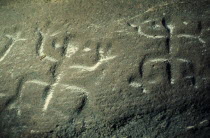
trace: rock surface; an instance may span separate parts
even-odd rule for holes
[[[95,137],[130,138],[134,137],[143,138],[165,138],[172,137],[195,138],[210,137],[210,61],[210,2],[206,0],[195,1],[185,0],[172,1],[168,0],[149,1],[145,0],[91,0],[87,1],[77,0],[0,0],[0,7],[0,127],[0,137]]]

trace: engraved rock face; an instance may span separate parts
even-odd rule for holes
[[[210,89],[210,54],[209,37],[210,33],[208,15],[209,9],[205,0],[198,2],[179,1],[175,2],[160,2],[153,4],[147,1],[112,1],[92,0],[88,3],[69,0],[61,0],[39,1],[38,4],[35,0],[28,2],[20,2],[15,7],[16,13],[7,13],[8,8],[12,8],[13,3],[3,1],[0,14],[1,19],[0,24],[0,121],[0,136],[5,137],[175,137],[184,137],[203,134],[208,137],[210,109],[209,111]],[[21,21],[10,15],[16,14],[20,14]],[[23,16],[22,13],[33,13],[33,17]],[[193,4],[204,8],[196,8],[192,10]],[[109,11],[110,7],[117,11]],[[26,4],[22,10],[22,3]],[[13,23],[14,19],[18,22]],[[95,3],[94,7],[91,3]]]

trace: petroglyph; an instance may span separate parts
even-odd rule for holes
[[[156,58],[153,57],[155,56],[150,56],[146,55],[146,56],[142,61],[139,66],[139,73],[142,80],[139,82],[132,82],[128,84],[132,87],[139,87],[143,88],[143,93],[147,93],[151,91],[147,86],[152,85],[154,85],[154,87],[159,87],[166,84],[173,85],[179,82],[183,82],[184,80],[189,84],[196,87],[195,82],[196,84],[196,80],[194,72],[194,66],[192,62],[187,59],[183,58],[175,57],[173,52],[177,52],[176,51],[172,51],[172,46],[174,45],[171,45],[172,38],[178,38],[193,39],[197,40],[203,45],[207,44],[206,43],[200,36],[202,33],[201,28],[203,27],[198,27],[200,30],[201,34],[196,36],[197,35],[183,34],[176,34],[174,33],[176,28],[176,26],[171,23],[169,25],[164,17],[161,21],[163,28],[164,26],[166,33],[167,31],[166,35],[151,35],[146,33],[142,31],[142,25],[145,25],[144,26],[148,24],[148,30],[152,28],[155,30],[159,30],[157,29],[161,27],[160,26],[156,26],[155,22],[158,22],[158,19],[148,19],[146,20],[139,24],[141,25],[128,23],[128,25],[134,28],[137,28],[138,34],[142,36],[146,37],[150,39],[165,39],[165,46],[163,45],[165,48],[168,54],[164,54],[164,58],[163,59],[160,55]],[[184,26],[189,24],[187,22],[183,22]],[[201,26],[201,22],[199,22],[197,26]],[[152,27],[151,24],[155,25]]]
[[[39,85],[46,86],[50,85],[46,82],[45,82],[38,80],[29,80],[31,81],[26,81],[26,83],[33,83]]]
[[[11,136],[40,137],[88,137],[92,135],[96,137],[122,137],[126,135],[143,137],[180,136],[180,134],[190,134],[184,132],[186,128],[205,119],[209,112],[204,109],[208,109],[206,98],[209,94],[209,85],[204,84],[203,76],[208,77],[209,72],[208,61],[209,45],[208,32],[202,29],[203,34],[199,36],[199,29],[195,28],[198,20],[202,21],[203,29],[210,23],[206,21],[208,12],[206,3],[195,1],[190,2],[176,1],[170,2],[158,1],[157,3],[149,1],[96,1],[72,1],[65,3],[50,4],[52,0],[30,1],[4,2],[1,15],[6,15],[2,19],[2,26],[0,35],[7,33],[3,28],[19,24],[23,32],[22,37],[26,37],[28,41],[18,41],[0,64],[1,92],[9,95],[2,98],[0,94],[1,103],[4,107],[5,100],[14,95],[16,87],[13,85],[19,75],[26,74],[32,74],[23,83],[18,100],[13,104],[15,108],[1,113],[0,129],[3,134]],[[108,42],[113,44],[110,54],[105,48]],[[65,27],[62,22],[69,23],[69,27]],[[32,13],[35,17],[24,16]],[[205,54],[201,56],[201,52],[206,49]],[[51,22],[50,25],[45,25],[46,21]],[[127,80],[133,75],[133,81]],[[122,19],[121,24],[115,21]],[[9,42],[5,45],[10,45],[9,39],[4,39]],[[3,54],[0,48],[0,59]],[[9,11],[13,8],[16,13]],[[68,0],[56,0],[60,1],[70,1]],[[90,41],[89,45],[84,43]],[[198,89],[193,88],[197,85]]]
[[[167,84],[171,82],[167,82],[171,80],[170,69],[170,65],[166,59],[157,60],[153,60],[153,58],[151,62],[151,60],[146,61],[144,65],[143,66],[143,80],[144,84],[158,84],[158,85],[162,84],[163,81],[166,85]]]
[[[46,95],[46,96],[42,110],[43,111],[45,112],[47,110],[50,103],[57,88],[58,87],[62,86],[63,88],[81,92],[83,93],[87,93],[88,92],[84,89],[77,86],[72,86],[65,84],[61,84],[61,81],[65,74],[65,72],[60,68],[64,67],[61,65],[65,63],[65,59],[58,58],[58,53],[60,53],[60,56],[69,58],[73,55],[79,50],[78,48],[78,44],[74,42],[70,42],[70,38],[71,38],[70,34],[66,30],[67,27],[68,29],[68,24],[66,24],[60,29],[53,31],[49,28],[50,24],[46,25],[49,27],[45,28],[38,28],[37,30],[38,38],[36,46],[36,53],[40,58],[40,60],[46,60],[55,63],[50,69],[50,71],[54,80],[52,83],[48,83],[37,80],[31,80],[26,83],[33,83],[39,85],[46,86],[49,88],[45,91]],[[50,50],[55,53],[51,55],[49,55],[48,51]],[[63,36],[60,38],[58,37]]]
[[[58,92],[54,90],[58,87],[62,87],[62,89],[71,90],[73,90],[69,92],[74,93],[84,93],[84,96],[87,97],[88,93],[88,91],[84,88],[73,85],[63,84],[60,82],[64,74],[62,71],[56,78],[55,82],[50,84],[50,83],[39,80],[30,80],[22,82],[21,80],[21,85],[19,89],[18,87],[18,96],[16,98],[19,102],[20,104],[23,97],[23,94],[21,92],[23,86],[27,84],[29,84],[28,86],[36,84],[35,85],[43,86],[43,88],[45,88],[43,92],[38,92],[43,94],[40,95],[45,95],[46,92],[46,98],[37,96],[39,97],[37,98],[44,98],[44,102],[42,110],[44,112],[46,112],[50,103],[52,99],[53,98],[57,98],[52,96],[55,94],[53,93]],[[21,108],[18,107],[18,114],[21,115],[21,112],[22,114]],[[43,99],[37,99],[34,101],[39,101]],[[28,103],[24,103],[28,106],[31,105]],[[27,98],[25,97],[30,95],[27,95],[23,98]],[[36,103],[39,104],[41,103]],[[33,110],[35,109],[30,109]]]
[[[51,84],[49,89],[47,93],[48,93],[47,97],[46,97],[44,105],[42,110],[45,111],[46,111],[49,105],[54,93],[56,88],[60,85],[64,87],[65,89],[69,89],[76,90],[83,93],[84,92],[85,92],[87,91],[81,88],[76,86],[70,86],[65,84],[61,84],[61,80],[64,76],[65,72],[63,71],[61,71],[55,78],[55,82]],[[67,48],[67,50],[64,56],[68,57],[69,58],[73,55],[78,51],[78,48],[71,44],[71,46],[70,44]],[[64,62],[60,63],[62,65],[63,63]]]
[[[49,70],[52,75],[52,82],[47,82],[37,79],[30,79],[27,75],[21,79],[16,90],[16,94],[7,101],[4,110],[9,106],[8,110],[9,109],[16,109],[19,116],[23,115],[24,110],[36,111],[39,116],[43,110],[45,114],[51,102],[54,95],[60,88],[70,91],[70,93],[82,93],[82,95],[76,95],[79,96],[84,96],[85,102],[81,99],[81,105],[77,108],[81,111],[86,103],[88,92],[86,89],[75,85],[64,84],[63,85],[61,81],[66,72],[62,69],[66,61],[64,57],[70,58],[72,56],[79,50],[77,43],[70,43],[71,36],[69,34],[65,29],[52,32],[48,31],[44,31],[44,30],[38,27],[37,32],[38,36],[36,46],[36,54],[40,60],[46,60],[54,63]],[[7,55],[8,55],[12,48],[17,42],[26,40],[25,38],[21,38],[21,33],[19,32],[15,35],[5,35],[9,38],[7,46],[8,47],[0,58],[0,62],[4,60]],[[30,93],[22,93],[22,89],[26,88],[23,86],[27,86],[27,89],[30,89],[30,86],[41,91],[36,92],[35,98],[39,98],[31,101],[26,97],[33,96],[33,89],[31,89]],[[53,52],[52,56],[48,52],[49,46]],[[54,56],[54,53],[57,54],[59,51],[61,58]],[[0,93],[0,97],[4,97],[8,95],[3,93]],[[41,104],[42,107],[40,112],[37,110],[41,107],[37,107]],[[102,59],[102,62],[109,59],[110,58]],[[33,105],[32,102],[36,102],[37,105]],[[19,106],[13,106],[13,104],[17,104]],[[42,88],[44,89],[39,89],[39,87]],[[57,37],[62,37],[58,39]],[[88,52],[89,50],[85,51]],[[72,95],[75,96],[75,94]]]
[[[200,122],[195,124],[195,125],[190,126],[186,127],[187,130],[198,129],[204,127],[208,127],[209,125],[209,120],[204,120]]]
[[[184,21],[183,23],[184,25],[188,25],[188,22]]]
[[[157,70],[157,73],[157,74],[161,75],[163,79],[162,82],[168,83],[166,82],[168,81],[164,79],[167,75],[169,80],[170,84],[174,84],[176,81],[177,80],[184,79],[182,78],[190,79],[194,78],[193,76],[186,74],[188,72],[193,75],[193,68],[192,64],[189,60],[183,59],[178,58],[178,59],[171,58],[169,59],[153,59],[149,60],[143,64],[144,69],[145,68],[143,72],[143,77],[147,80],[146,83],[155,84],[157,83],[154,79],[155,76],[154,75]],[[151,70],[152,70],[151,73],[152,76],[151,81],[148,81],[147,79],[150,75],[148,74],[145,76],[145,71],[147,71]],[[157,69],[158,69],[157,67],[163,63],[167,65],[164,67],[160,67],[160,69],[158,72]],[[175,67],[173,64],[174,62],[176,65]],[[153,69],[154,67],[154,71]],[[164,72],[166,73],[163,73]]]
[[[73,69],[78,69],[78,70],[83,72],[85,71],[90,72],[94,71],[101,65],[108,62],[113,59],[117,57],[118,56],[110,56],[110,51],[109,49],[111,48],[111,44],[107,44],[107,49],[109,50],[105,51],[103,50],[105,49],[101,48],[101,44],[99,42],[97,45],[96,52],[97,58],[98,60],[96,64],[92,66],[78,65],[73,65],[68,68]],[[90,51],[90,48],[85,49],[88,51]]]
[[[25,80],[25,78],[23,77],[19,77],[21,78],[18,78],[17,84],[15,92],[15,94],[8,99],[5,104],[5,105],[2,110],[3,111],[8,108],[10,109],[14,108],[14,105],[16,101],[21,100],[19,98],[21,97],[22,93],[21,93]],[[18,110],[18,115],[20,115],[20,111],[19,106],[17,110]]]
[[[162,58],[155,58],[157,59],[152,59],[147,62],[146,61],[144,65],[149,63],[152,62],[158,63],[159,62],[164,62],[168,61],[168,59]]]
[[[187,130],[194,129],[196,127],[194,126],[190,126],[186,127]]]
[[[68,28],[68,24],[64,24],[61,29],[53,31],[49,28],[46,29],[48,30],[43,31],[45,28],[44,29],[38,28],[37,29],[38,38],[36,46],[36,52],[37,56],[42,57],[43,60],[47,60],[51,62],[58,62],[58,60],[62,57],[66,55],[68,57],[69,54],[66,54],[69,46],[70,48],[71,46],[69,43],[70,37],[69,32],[66,31],[66,28]],[[63,37],[60,37],[61,36]]]
[[[146,24],[154,21],[155,20],[159,20],[157,19],[151,19],[153,20],[150,19],[148,20],[146,20],[141,23],[142,24]],[[136,27],[138,26],[136,25],[135,25]]]
[[[19,41],[26,41],[26,39],[25,38],[21,38],[21,32],[19,32],[15,35],[6,35],[7,39],[8,37],[10,42],[11,41],[7,47],[9,47],[4,51],[3,55],[0,56],[0,62],[2,62],[6,57],[9,53],[15,44]]]
[[[132,82],[131,81],[130,86],[136,88],[142,87],[142,84],[137,82]]]
[[[68,68],[73,69],[79,69],[81,71],[86,71],[91,72],[95,70],[102,64],[109,61],[110,60],[114,59],[115,58],[117,57],[115,56],[109,56],[111,57],[106,57],[99,60],[94,66],[92,66],[88,67],[90,66],[77,65],[71,66]]]
[[[198,29],[200,33],[199,35],[183,34],[174,34],[174,31],[176,27],[173,23],[166,23],[166,22],[165,18],[162,18],[162,26],[158,24],[156,24],[157,21],[157,23],[161,22],[157,19],[149,19],[138,24],[128,23],[126,24],[131,27],[136,28],[137,31],[140,36],[143,36],[149,39],[165,39],[165,47],[168,52],[169,53],[170,53],[172,49],[171,40],[172,36],[174,38],[181,38],[198,40],[204,47],[206,43],[205,39],[204,39],[201,37],[203,32],[202,31],[202,23],[199,21],[197,25],[197,31]],[[156,34],[158,30],[161,31],[161,27],[164,27],[166,32],[167,32],[166,35],[160,35]],[[146,30],[150,30],[149,33],[143,31],[143,29]],[[188,23],[184,21],[183,24],[187,26],[188,24]],[[156,31],[153,33],[150,31],[152,30]]]
[[[161,24],[156,24],[155,22],[158,22],[158,19],[148,20],[144,21],[139,25],[134,24],[130,23],[128,23],[128,25],[134,28],[136,28],[136,31],[137,29],[139,35],[142,36],[143,36],[150,39],[166,39],[167,42],[165,43],[169,43],[170,39],[170,38],[173,34],[173,31],[175,27],[174,25],[170,24],[167,25],[164,18],[163,18],[161,22],[163,23]],[[164,27],[167,33],[167,35],[163,35],[149,34],[145,33],[142,29],[142,25],[149,24],[150,22],[154,22],[153,25],[149,27],[152,28],[154,29],[152,30],[161,30],[162,27]],[[170,52],[170,48],[169,46],[171,45],[167,44],[166,47],[167,45],[168,52]]]
[[[167,26],[170,31],[170,34],[172,38],[174,32],[175,26],[171,24],[168,24]]]
[[[142,30],[140,25],[138,28],[138,31],[139,35],[145,36],[145,37],[153,39],[159,39],[166,38],[166,36],[163,36],[159,35],[161,36],[155,35],[151,35],[145,34]]]
[[[204,120],[200,122],[199,125],[204,125],[202,126],[209,125],[209,120]]]
[[[82,50],[86,52],[88,52],[92,50],[90,48],[86,48]]]
[[[50,88],[48,92],[47,92],[48,94],[46,98],[45,103],[43,107],[43,111],[46,111],[49,105],[51,100],[53,97],[53,95],[57,86],[60,85],[60,82],[64,75],[64,71],[62,71],[54,78],[56,78],[54,83],[50,85]],[[67,51],[65,55],[65,56],[69,58],[73,55],[78,51],[78,48],[74,46],[70,45],[69,47],[68,45]],[[67,87],[66,89],[74,88],[75,90],[77,87],[77,90],[81,90],[81,92],[85,92],[84,91],[83,89],[79,89],[79,87],[73,86],[75,87],[71,87],[67,85],[61,85]]]
[[[55,89],[60,82],[60,81],[63,76],[63,72],[61,72],[57,77],[55,83],[53,83],[50,87],[47,97],[45,101],[45,103],[43,107],[43,111],[47,110],[49,104],[53,96],[54,92]]]
[[[53,62],[57,62],[59,61],[54,58],[49,56],[45,56],[43,59]]]
[[[49,105],[51,100],[52,100],[53,96],[53,95],[55,92],[56,87],[61,86],[65,89],[74,90],[70,92],[83,93],[84,93],[86,97],[88,93],[86,89],[76,86],[72,85],[73,86],[65,84],[61,84],[59,81],[61,80],[59,79],[52,85],[51,86],[49,93],[48,91],[49,95],[48,93],[46,100],[45,99],[45,103],[42,110],[45,111],[46,111]],[[61,77],[60,75],[59,77]]]
[[[44,40],[48,38],[46,38],[47,36],[47,35],[42,33],[39,29],[38,32],[38,34],[39,36],[36,48],[37,52],[36,52],[38,56],[43,57],[45,58],[41,58],[47,60],[48,60],[52,62],[56,62],[58,61],[54,58],[46,55],[44,51],[45,41],[47,40]]]
[[[183,62],[190,63],[190,61],[186,59],[177,58],[179,59],[176,60]]]
[[[183,38],[192,39],[196,39],[200,41],[198,42],[201,42],[203,44],[207,43],[201,38],[200,37],[200,36],[191,35],[187,34],[180,34],[176,36],[179,38]]]
[[[74,85],[72,86],[65,84],[59,84],[62,86],[66,89],[74,90],[74,92],[80,92],[88,94],[87,90],[81,87],[75,86]]]
[[[67,48],[66,57],[70,58],[72,55],[73,55],[79,50],[77,44],[73,43],[74,44],[71,43]]]

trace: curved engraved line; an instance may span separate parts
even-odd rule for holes
[[[11,97],[11,98],[6,101],[5,105],[1,111],[0,112],[0,113],[6,109],[9,105],[13,103],[18,99],[21,94],[21,91],[23,87],[24,81],[25,83],[25,78],[23,77],[21,77],[18,82],[16,89],[16,91],[15,95]]]
[[[71,69],[80,69],[82,71],[86,71],[91,72],[95,70],[102,64],[105,62],[107,62],[107,61],[115,58],[117,56],[110,56],[112,57],[107,57],[103,59],[102,59],[97,63],[93,66],[88,66],[76,65],[68,67]]]
[[[62,86],[66,88],[64,89],[76,90],[78,92],[82,92],[88,94],[88,93],[85,89],[74,85],[60,84]]]
[[[203,44],[207,43],[201,38],[199,37],[201,36],[197,36],[185,34],[180,34],[176,36],[179,38],[183,38],[194,39],[198,39],[200,43],[201,42]]]
[[[7,35],[5,36],[11,39],[10,42],[12,39],[12,43],[8,46],[10,47],[5,51],[4,55],[0,58],[0,62],[2,62],[9,53],[14,45],[15,45],[16,42],[20,41],[24,41],[27,39],[23,39],[13,38],[13,36],[9,35]],[[20,34],[18,33],[17,37],[19,37]]]
[[[52,57],[48,56],[44,53],[44,44],[46,40],[47,35],[40,31],[40,29],[38,29],[38,32],[37,30],[39,36],[38,41],[36,45],[36,52],[38,56],[45,56],[44,59],[45,60],[47,60],[53,62],[57,62],[58,60]]]

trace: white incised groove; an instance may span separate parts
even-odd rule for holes
[[[170,24],[167,26],[170,30],[170,34],[172,37],[174,30],[175,26]]]
[[[149,84],[156,84],[158,82],[156,81],[148,81]]]
[[[199,123],[200,125],[210,122],[208,120],[204,120]]]
[[[64,89],[75,90],[77,92],[82,92],[88,94],[88,92],[83,88],[73,85],[62,84],[60,85],[66,88]]]
[[[90,48],[86,48],[82,50],[85,52],[88,52],[92,50]]]
[[[190,63],[190,61],[186,59],[178,58],[177,60],[184,62]]]
[[[188,22],[184,21],[183,23],[184,25],[188,25]]]
[[[137,82],[132,82],[131,81],[130,86],[136,88],[142,87],[142,84]]]
[[[158,19],[155,19],[151,20],[146,20],[143,22],[141,23],[144,24],[148,23],[152,21],[156,21]]]
[[[74,46],[77,44],[72,44],[68,45],[68,46],[66,54],[66,57],[70,58],[71,56],[75,54],[78,50],[78,47]]]
[[[31,80],[26,82],[27,83],[32,83],[43,86],[48,86],[49,84],[45,82],[38,80]]]
[[[149,93],[149,91],[145,89],[143,89],[143,93]]]
[[[46,60],[53,62],[57,62],[58,60],[49,56],[47,56],[43,59]]]
[[[57,86],[60,82],[62,75],[63,77],[63,72],[59,74],[54,84],[52,84],[48,95],[45,101],[45,103],[43,107],[43,111],[46,111],[52,98],[53,98],[54,91]]]
[[[186,128],[187,130],[195,128],[195,126],[189,126]]]
[[[104,58],[100,60],[98,60],[100,61],[95,64],[96,65],[90,66],[76,65],[68,67],[71,69],[78,69],[82,71],[87,71],[91,72],[95,70],[102,64],[103,64],[103,63],[115,58],[117,56],[112,56]]]
[[[186,38],[190,38],[197,39],[197,36],[185,34],[180,34],[176,36],[180,38],[182,37]]]
[[[153,62],[157,63],[160,62],[164,62],[168,61],[168,59],[162,58],[157,58],[155,59],[149,60],[144,64],[147,64]]]
[[[175,79],[171,79],[171,84],[175,84]]]
[[[183,38],[194,39],[198,39],[200,43],[201,42],[203,44],[207,43],[201,38],[200,37],[200,36],[191,35],[187,34],[180,34],[176,36],[179,38]]]
[[[61,33],[61,31],[56,31],[58,32],[55,32],[49,36],[53,37]]]
[[[11,35],[6,35],[6,38],[7,36],[10,40],[11,38],[13,42],[12,43],[9,47],[4,54],[0,59],[0,62],[2,62],[9,53],[15,44],[16,42],[20,41],[24,41],[27,39],[23,38],[18,38],[20,37],[20,33],[19,31],[15,37]]]

